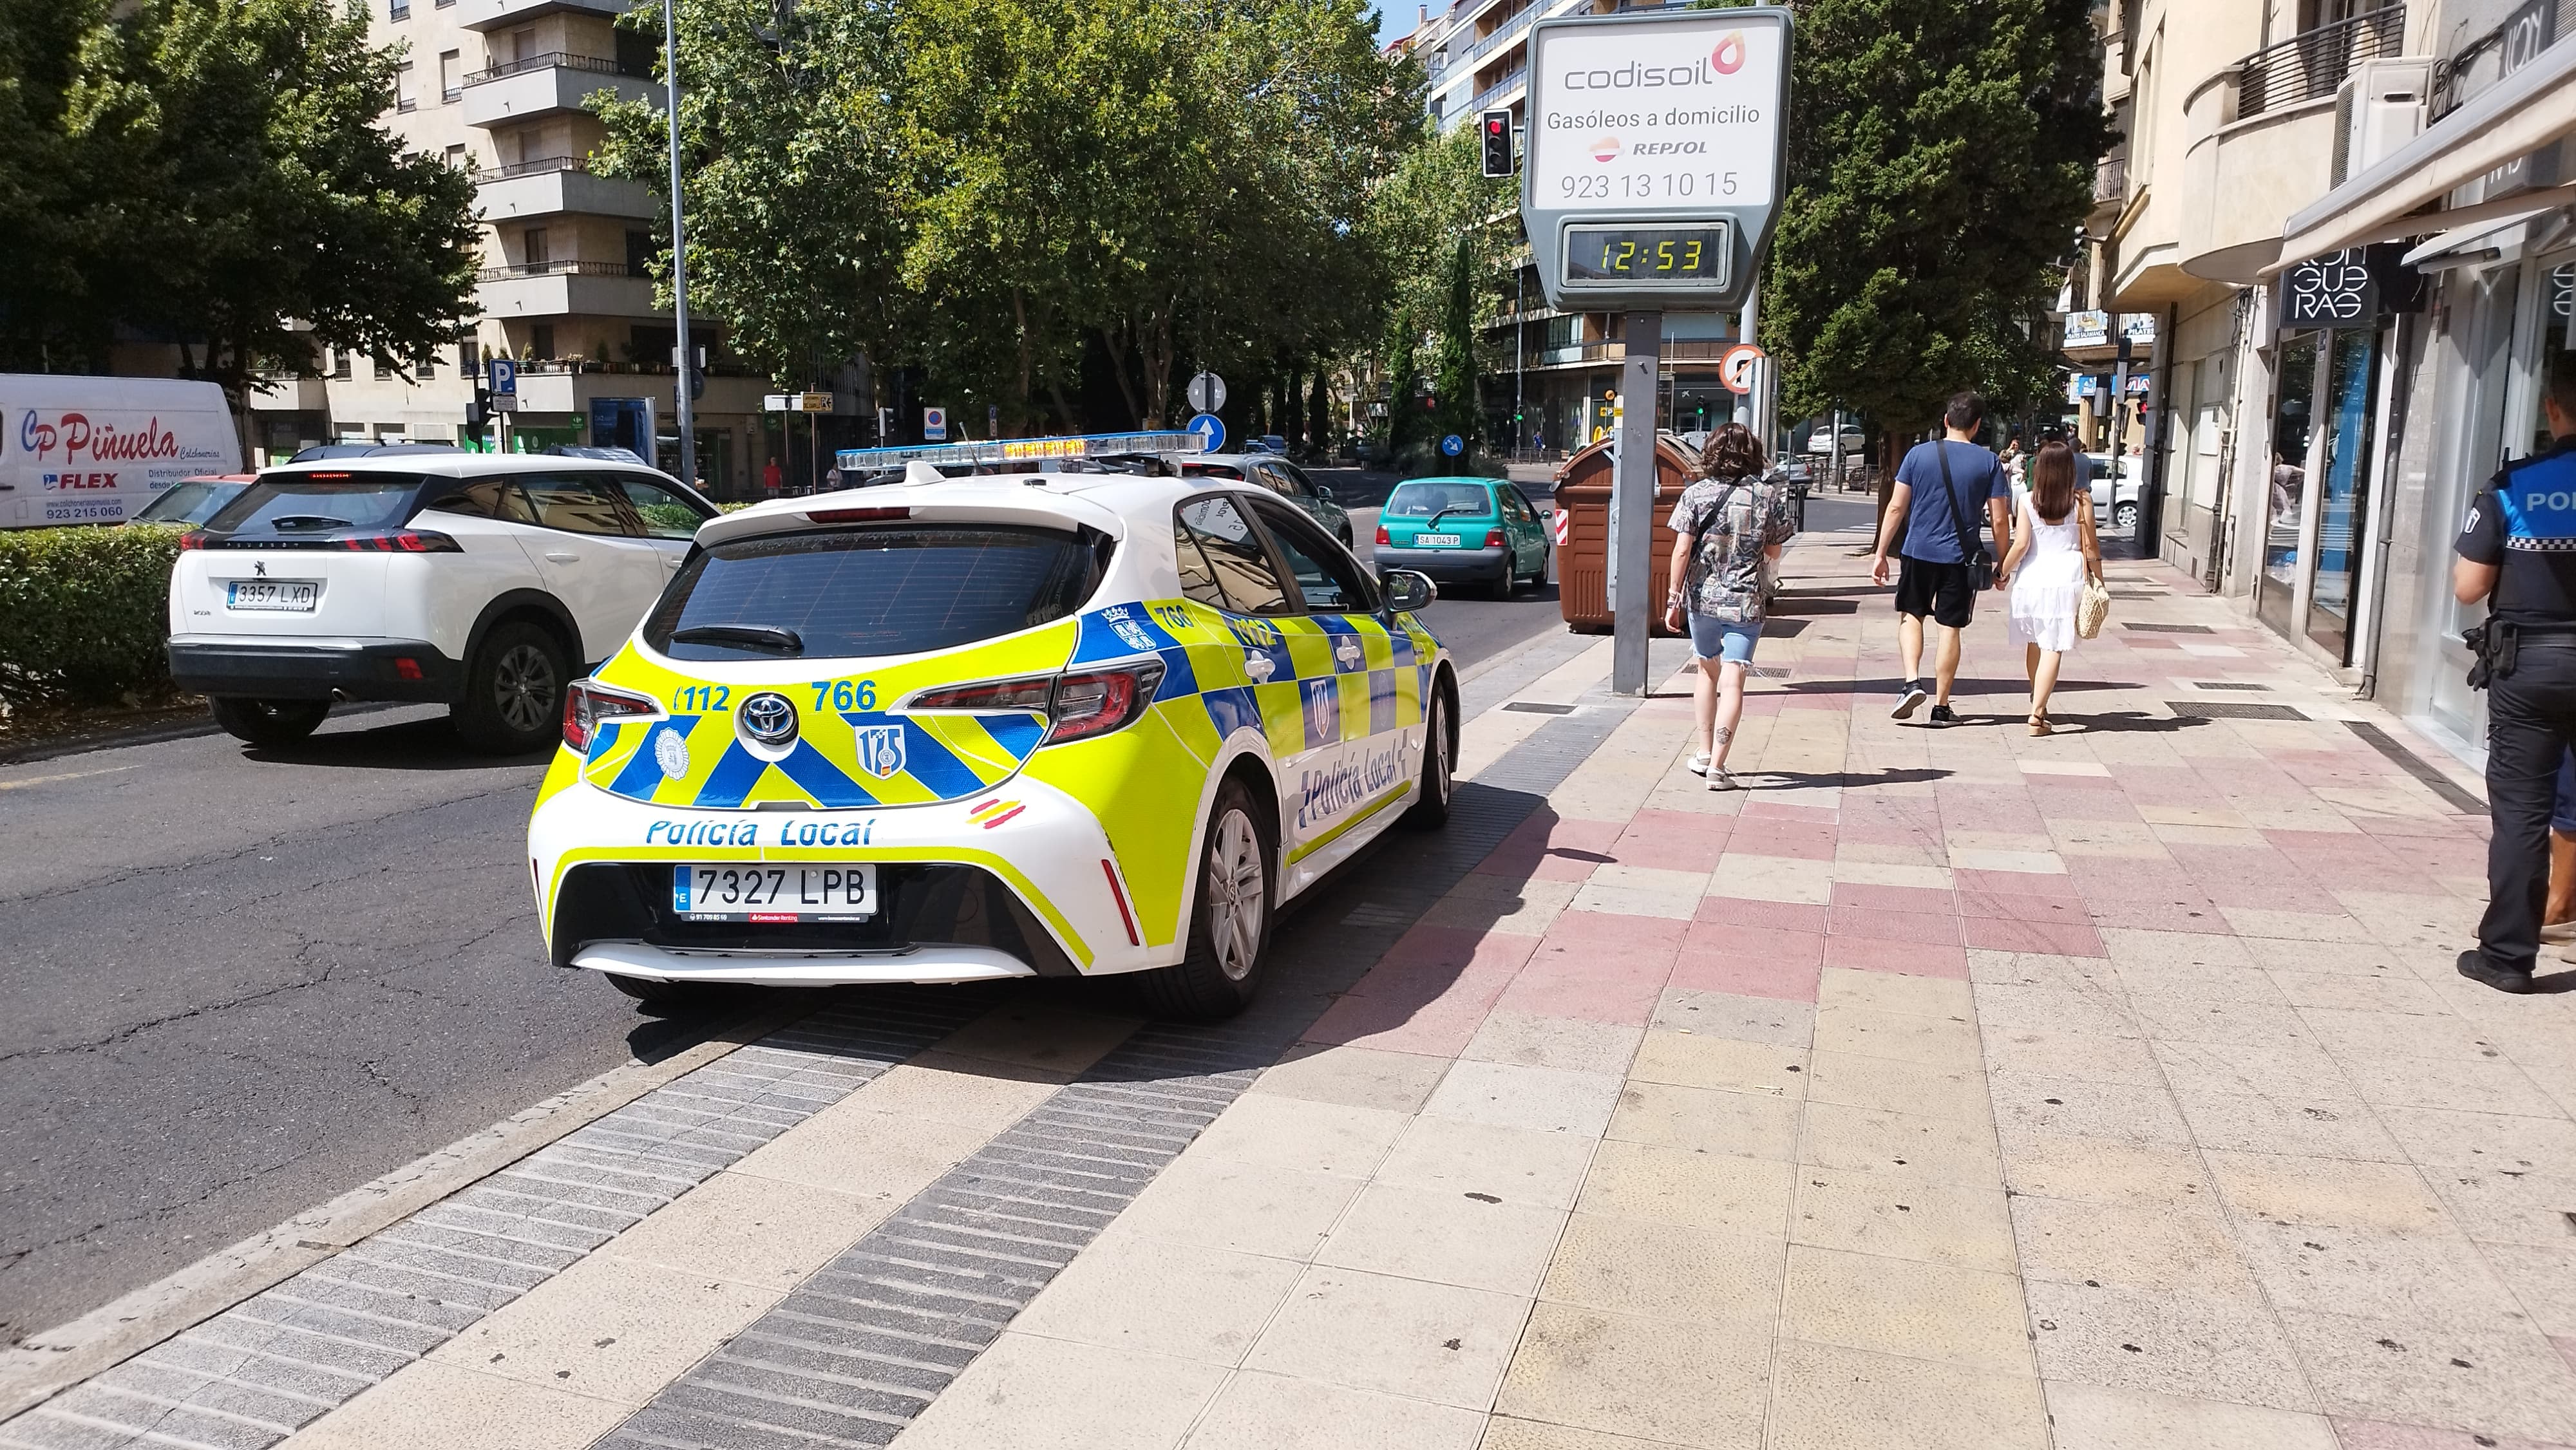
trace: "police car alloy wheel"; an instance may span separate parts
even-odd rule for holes
[[[1188,954],[1180,964],[1144,973],[1137,980],[1148,1007],[1161,1015],[1199,1020],[1229,1017],[1250,1003],[1258,988],[1270,927],[1271,882],[1276,868],[1272,838],[1250,796],[1238,781],[1229,779],[1219,790],[1202,853],[1198,898],[1188,937]]]
[[[1434,829],[1446,824],[1454,783],[1453,776],[1456,741],[1448,679],[1444,676],[1435,685],[1426,722],[1423,769],[1417,801],[1407,812],[1402,823],[1413,829]]]

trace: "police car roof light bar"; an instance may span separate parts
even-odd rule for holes
[[[1143,454],[1193,454],[1205,451],[1202,435],[1190,430],[1160,430],[1051,437],[991,440],[839,450],[837,464],[845,472],[869,472],[897,469],[911,463],[975,465],[1074,459]]]

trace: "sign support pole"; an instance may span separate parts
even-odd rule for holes
[[[1662,312],[1633,310],[1624,317],[1625,357],[1620,374],[1621,412],[1608,517],[1607,583],[1614,616],[1614,644],[1611,689],[1617,694],[1642,697],[1650,690],[1648,654],[1652,622],[1664,599],[1653,566],[1653,518],[1658,488],[1657,430]]]

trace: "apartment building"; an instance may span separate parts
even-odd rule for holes
[[[2155,326],[2137,438],[2151,487],[2141,533],[2157,553],[2224,594],[2361,692],[2391,703],[2472,758],[2483,736],[2482,700],[2463,683],[2467,660],[2456,634],[2477,615],[2450,602],[2447,557],[2468,497],[2504,462],[2544,447],[2534,378],[2569,341],[2576,294],[2576,140],[2576,0],[2119,0],[2103,12],[2107,97],[2123,140],[2104,161],[2087,238],[2088,301],[2117,320],[2145,316]]]
[[[475,294],[482,310],[467,337],[406,369],[380,367],[367,357],[324,356],[320,378],[278,380],[254,397],[254,444],[265,461],[315,443],[361,439],[445,442],[533,451],[555,444],[628,446],[677,469],[675,321],[654,303],[651,273],[659,199],[655,187],[594,176],[586,161],[605,133],[583,102],[601,90],[627,100],[658,99],[656,38],[615,27],[629,0],[368,0],[375,43],[402,51],[395,109],[385,122],[407,147],[473,173],[484,230],[484,261]],[[764,381],[728,363],[717,326],[692,318],[692,344],[709,350],[711,367],[695,407],[699,473],[710,490],[730,493],[759,476]],[[477,428],[467,418],[484,360],[503,354],[518,361],[517,408]]]
[[[1561,454],[1609,435],[1619,369],[1626,354],[1621,314],[1559,311],[1548,306],[1525,244],[1512,263],[1514,289],[1485,326],[1488,360],[1499,369],[1483,380],[1488,439],[1513,453]],[[1422,61],[1429,79],[1427,113],[1445,132],[1472,123],[1486,110],[1510,110],[1517,130],[1526,114],[1530,30],[1538,19],[1641,7],[1610,0],[1458,0],[1440,13],[1423,6],[1415,33],[1400,42]],[[1664,318],[1659,416],[1663,426],[1680,432],[1714,427],[1735,417],[1736,400],[1719,379],[1716,362],[1739,334],[1735,315],[1667,313]]]

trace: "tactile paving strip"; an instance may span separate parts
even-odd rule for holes
[[[993,989],[903,989],[874,992],[840,1003],[684,1075],[495,1174],[0,1426],[0,1444],[31,1450],[95,1450],[132,1445],[214,1450],[261,1450],[387,1377],[540,1284],[708,1177],[990,1009]]]

